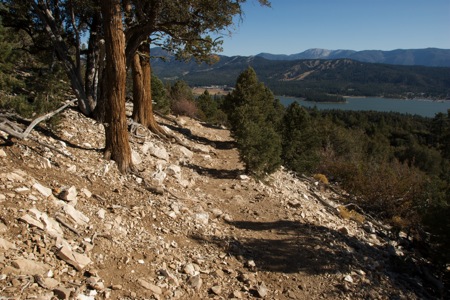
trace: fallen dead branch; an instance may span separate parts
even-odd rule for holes
[[[69,106],[75,103],[79,99],[73,99],[62,106],[56,110],[55,110],[37,118],[33,120],[27,128],[23,132],[17,124],[9,120],[6,115],[0,115],[0,130],[5,132],[10,135],[23,140],[27,139],[35,126],[41,122],[49,119],[55,115],[59,113],[65,109]]]

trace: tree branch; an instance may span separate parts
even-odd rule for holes
[[[15,123],[7,119],[5,115],[0,115],[0,130],[5,132],[10,135],[16,137],[20,139],[27,139],[29,135],[35,126],[41,122],[51,118],[55,115],[59,113],[69,106],[75,103],[79,99],[73,99],[62,106],[56,110],[48,113],[33,120],[27,128],[22,132],[19,126]]]

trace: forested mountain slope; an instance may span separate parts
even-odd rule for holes
[[[158,58],[153,59],[153,70],[158,77],[165,80],[184,80],[192,86],[222,85],[233,86],[236,78],[243,70],[250,66],[255,69],[260,79],[276,94],[280,95],[303,96],[307,91],[312,89],[317,92],[346,95],[414,97],[426,97],[444,99],[450,95],[450,68],[440,67],[406,66],[365,63],[348,59],[326,60],[317,59],[301,60],[270,60],[259,57],[232,57],[220,56],[219,62],[213,65],[201,64],[191,61],[186,63],[177,61],[171,57],[164,61]],[[157,56],[162,54],[160,49],[154,49],[152,55]]]

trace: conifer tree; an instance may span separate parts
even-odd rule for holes
[[[311,118],[307,111],[298,104],[299,103],[294,102],[287,109],[283,119],[283,151],[282,156],[284,164],[296,172],[312,172],[319,160],[319,154],[315,151],[320,145],[320,140],[318,135],[313,126]]]
[[[229,118],[232,133],[236,141],[242,161],[245,163],[247,172],[259,177],[263,177],[266,173],[270,173],[276,170],[281,164],[281,135],[275,130],[278,128],[277,119],[276,101],[272,92],[262,83],[258,81],[256,73],[252,68],[249,68],[240,74],[237,80],[235,89],[226,99],[225,105]]]

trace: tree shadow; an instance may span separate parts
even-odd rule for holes
[[[221,150],[228,150],[232,149],[236,147],[236,143],[233,141],[214,141],[204,137],[199,136],[192,134],[191,130],[187,129],[188,128],[183,128],[168,124],[165,124],[165,126],[172,130],[181,134],[191,141],[202,144],[208,145],[216,149]]]
[[[196,165],[192,164],[186,164],[185,167],[189,168],[197,173],[201,175],[210,177],[216,179],[235,179],[240,175],[244,173],[244,170],[234,169],[233,170],[221,169],[209,168]]]
[[[376,286],[381,271],[396,289],[412,291],[422,298],[433,298],[421,284],[414,279],[419,274],[419,268],[411,261],[404,261],[395,256],[389,254],[389,246],[373,246],[345,233],[325,227],[300,222],[280,220],[273,222],[232,221],[227,223],[235,228],[249,232],[252,237],[240,237],[231,236],[220,238],[213,236],[201,236],[197,235],[190,237],[200,243],[207,243],[214,244],[230,255],[245,263],[251,259],[255,262],[257,270],[271,272],[288,274],[301,273],[313,275],[332,274],[341,276],[341,283],[345,284],[343,279],[346,274],[361,270],[365,272],[365,277],[370,278],[370,284],[362,280],[362,276],[352,275],[355,280],[354,285],[366,290]],[[253,237],[264,234],[264,238]]]
[[[85,150],[90,151],[102,152],[104,149],[105,148],[101,148],[87,147],[81,146],[73,143],[63,138],[57,134],[52,131],[46,129],[40,128],[39,131],[46,136],[53,138],[55,140],[63,142],[69,147],[75,149]]]

